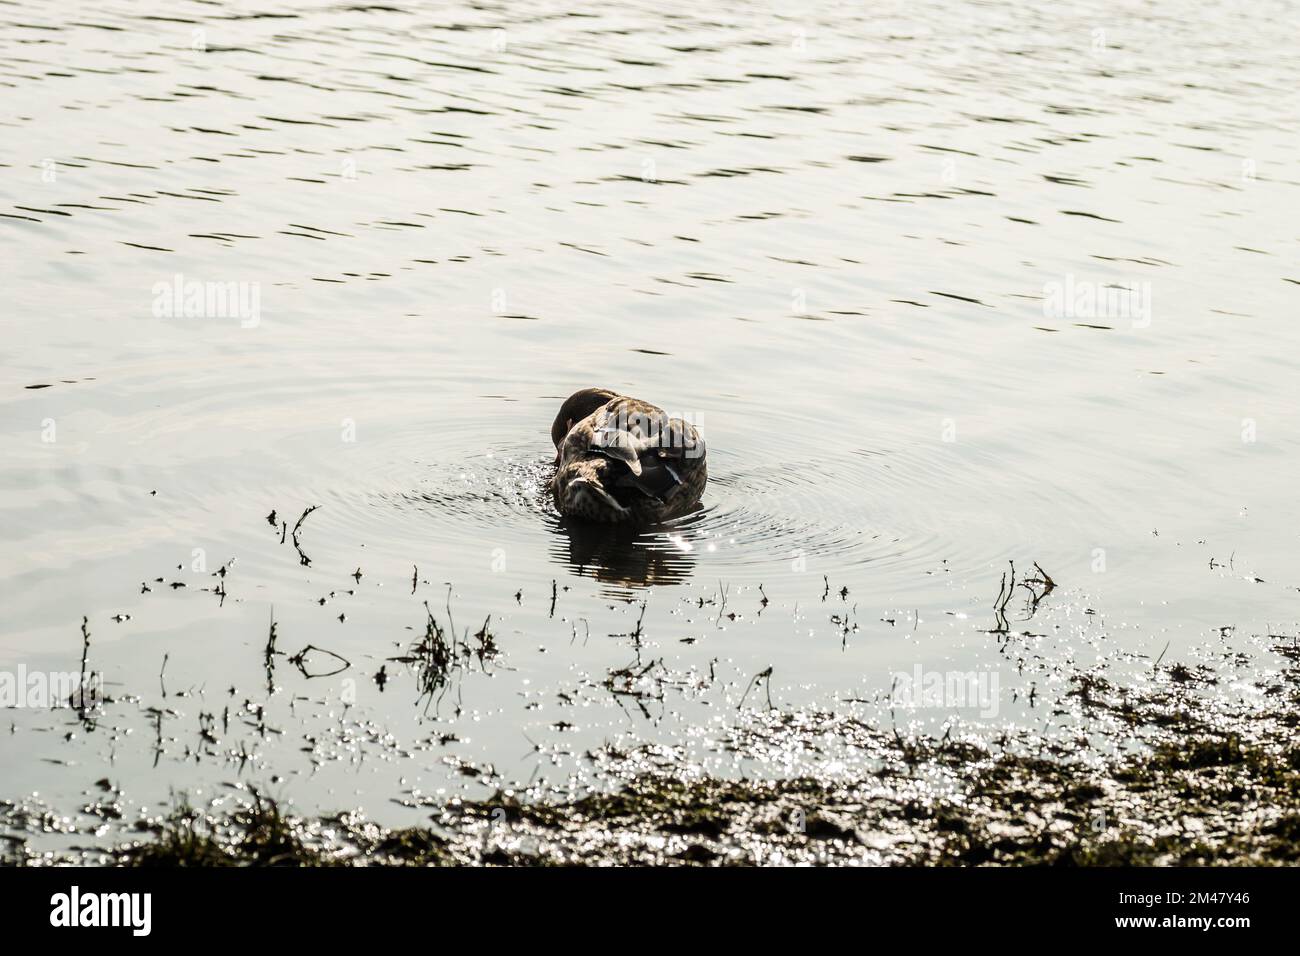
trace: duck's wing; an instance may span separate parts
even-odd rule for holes
[[[641,459],[653,450],[650,440],[643,436],[615,427],[598,427],[593,431],[591,450],[625,464],[633,475],[639,476],[642,472]]]
[[[688,470],[705,457],[705,445],[703,439],[693,425],[681,419],[668,419],[665,423],[656,445],[658,455],[663,458],[676,460],[681,469]]]
[[[591,450],[625,464],[634,476],[640,476],[647,456],[652,457],[659,446],[666,415],[655,406],[631,398],[618,398],[596,412],[592,427],[592,439]]]
[[[669,459],[652,454],[638,460],[638,469],[634,474],[630,469],[615,480],[614,487],[620,489],[633,489],[659,501],[667,501],[675,494],[683,479],[679,471]]]
[[[660,410],[652,408],[652,417],[642,417],[640,425],[620,433],[631,437],[617,442],[617,453],[608,456],[628,464],[628,469],[617,477],[613,486],[622,489],[634,489],[662,503],[667,503],[691,483],[692,476],[703,467],[705,450],[703,442],[694,426],[680,419],[669,419]],[[626,456],[635,452],[636,461],[628,461]]]

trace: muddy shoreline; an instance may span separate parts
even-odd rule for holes
[[[55,855],[32,853],[13,825],[23,805],[4,802],[7,864],[89,863],[143,866],[545,865],[697,865],[832,864],[896,865],[1285,865],[1300,862],[1300,745],[1294,741],[1300,706],[1300,641],[1274,634],[1261,639],[1255,681],[1239,695],[1206,694],[1221,678],[1211,666],[1153,661],[1148,680],[1126,686],[1096,668],[1071,674],[1050,706],[1054,715],[1086,722],[1089,732],[1074,738],[1022,730],[990,738],[976,734],[910,735],[855,718],[812,710],[756,709],[738,715],[722,746],[755,759],[793,749],[852,752],[854,769],[834,778],[788,777],[725,780],[692,765],[672,746],[608,747],[585,754],[606,790],[583,793],[502,788],[488,799],[429,800],[430,825],[390,830],[352,812],[304,819],[253,788],[219,810],[192,807],[181,795],[169,814],[118,822],[120,835],[95,848]],[[101,780],[111,809],[112,785]]]

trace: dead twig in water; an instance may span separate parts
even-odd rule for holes
[[[842,641],[842,650],[847,648],[847,638],[850,633],[856,633],[859,629],[856,619],[857,604],[854,604],[852,611],[843,614],[835,613],[830,616],[830,622],[840,629]]]
[[[495,658],[499,653],[494,636],[489,629],[491,615],[489,614],[480,630],[473,636],[480,642],[473,652],[478,659],[481,667],[485,665],[486,661]]]
[[[590,634],[590,630],[589,623],[586,618],[580,618],[576,620],[581,621],[584,625],[585,630],[584,645],[585,647],[589,640]],[[571,646],[576,640],[576,621],[571,623],[572,636],[571,639]]]
[[[770,682],[773,671],[773,667],[769,666],[764,670],[759,672],[752,677],[737,706],[737,710],[742,709],[749,692],[759,680],[763,680],[766,691],[767,700],[769,709],[774,709],[774,705],[771,699],[770,688]]]
[[[612,634],[613,637],[632,637],[635,646],[639,647],[641,643],[641,638],[643,634],[643,621],[646,611],[647,601],[642,601],[640,614],[637,620],[634,630],[628,633]]]
[[[1011,583],[1008,587],[1007,573],[1003,572],[1000,582],[999,591],[993,607],[995,615],[995,627],[987,632],[1001,635],[1007,634],[1009,630],[1009,624],[1006,614],[1006,607],[1014,591],[1015,581],[1014,562],[1011,562]]]
[[[721,596],[721,600],[719,604],[718,614],[715,618],[715,627],[720,627],[720,619],[725,615],[728,599],[729,591],[729,587],[719,580],[719,592]],[[734,620],[735,615],[733,613],[728,619]]]
[[[289,662],[296,665],[305,678],[309,679],[332,676],[347,670],[351,667],[350,661],[335,652],[309,644],[297,653],[289,658]],[[305,664],[308,653],[315,651],[331,656],[343,665],[329,672],[315,673],[309,672]]]
[[[95,695],[91,694],[91,706],[87,706],[86,688],[90,682],[87,671],[90,636],[88,628],[88,619],[84,614],[81,629],[83,643],[77,708],[78,718],[84,722],[89,722],[88,710],[94,707]]]
[[[453,647],[456,639],[455,637],[456,633],[451,608],[451,601],[453,586],[451,582],[447,582],[447,588],[446,609],[449,623],[448,627],[452,635]],[[430,612],[430,618],[432,617]]]
[[[443,629],[436,621],[426,601],[424,605],[427,617],[425,634],[407,654],[386,659],[396,662],[414,665],[419,689],[418,703],[423,700],[426,712],[431,704],[440,701],[450,682],[451,673],[456,665],[456,644],[454,630],[449,643]]]
[[[1029,591],[1031,596],[1026,619],[1033,616],[1037,611],[1040,602],[1055,590],[1056,583],[1041,567],[1038,563],[1034,562],[1034,567],[1039,577],[1026,577],[1019,585]]]
[[[264,662],[267,678],[268,697],[274,693],[274,682],[275,654],[280,653],[276,649],[277,626],[274,620],[274,612],[272,607],[267,641],[264,650]]]
[[[300,545],[299,533],[305,519],[312,513],[320,507],[317,505],[313,505],[306,508],[295,524],[292,531],[291,536],[293,544],[299,556],[301,565],[306,566],[310,566],[311,560],[304,552]]]
[[[637,687],[636,683],[656,667],[662,668],[662,658],[653,660],[638,668],[639,660],[633,664],[610,670],[604,682],[605,688],[617,698],[621,696],[630,697],[636,700],[644,713],[649,716],[643,705],[644,700],[664,700],[662,675],[654,678],[655,687],[654,692]]]
[[[151,712],[155,719],[155,731],[154,754],[153,766],[157,769],[163,750],[163,743],[162,724],[164,713],[163,709],[155,708],[148,708],[147,712]]]

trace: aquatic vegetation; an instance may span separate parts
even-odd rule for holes
[[[118,852],[117,858],[122,864],[137,866],[176,866],[191,867],[313,865],[320,862],[320,856],[302,840],[296,823],[282,814],[277,803],[254,792],[251,800],[220,820],[199,812],[182,799],[164,820],[145,826],[157,836],[154,840],[130,845]]]

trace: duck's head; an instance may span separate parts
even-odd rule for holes
[[[601,388],[585,388],[574,393],[563,403],[552,425],[551,434],[553,443],[557,449],[575,423],[581,421],[613,399],[618,397],[617,393]]]

